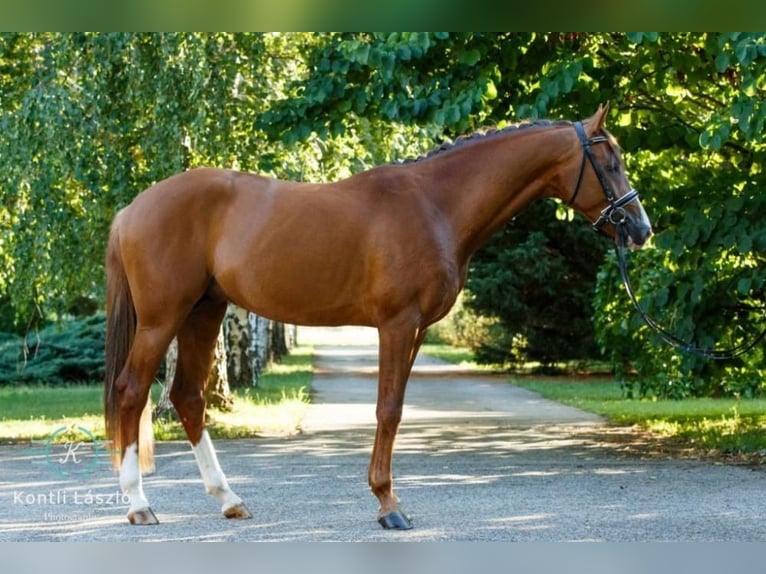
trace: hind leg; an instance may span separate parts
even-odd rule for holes
[[[216,498],[221,505],[222,513],[228,518],[250,518],[251,515],[241,500],[231,489],[218,461],[210,436],[204,427],[205,407],[204,390],[213,360],[215,343],[227,305],[226,301],[205,299],[194,308],[177,334],[178,348],[178,360],[170,396],[190,441],[207,493]]]
[[[151,384],[172,335],[171,330],[159,328],[145,328],[139,323],[135,338],[125,367],[115,385],[119,395],[119,444],[122,454],[119,478],[121,489],[129,499],[128,521],[133,524],[157,524],[158,520],[151,509],[142,489],[141,466],[147,466],[152,456],[151,415],[148,399]]]

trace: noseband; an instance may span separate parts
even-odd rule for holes
[[[567,204],[571,206],[574,202],[580,190],[587,158],[593,168],[609,204],[591,226],[599,232],[606,223],[610,223],[617,228],[627,222],[627,216],[624,206],[633,201],[638,199],[638,192],[632,188],[622,197],[616,198],[612,189],[601,167],[595,159],[591,149],[592,144],[608,142],[607,136],[599,135],[588,138],[581,122],[574,122],[574,127],[583,148],[583,157],[575,190]]]

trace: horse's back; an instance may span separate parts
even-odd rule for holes
[[[125,231],[124,243],[132,247],[135,267],[144,270],[143,281],[160,293],[170,284],[188,286],[187,298],[201,297],[212,286],[230,301],[268,317],[289,323],[335,325],[348,324],[377,325],[385,309],[396,307],[415,296],[421,282],[444,269],[444,250],[434,238],[435,225],[404,171],[395,168],[379,170],[333,184],[315,185],[282,181],[246,173],[204,167],[179,174],[159,182],[138,196],[121,216],[121,231]]]

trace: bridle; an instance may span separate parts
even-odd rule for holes
[[[609,204],[592,224],[593,230],[600,231],[606,223],[610,223],[617,229],[626,222],[627,216],[624,206],[638,199],[638,192],[632,188],[622,197],[616,198],[602,168],[595,159],[591,148],[593,144],[608,142],[608,137],[601,135],[588,138],[581,122],[574,122],[574,128],[580,140],[584,152],[575,189],[566,205],[572,206],[580,190],[582,182],[587,158],[590,163],[597,177]]]
[[[576,186],[574,192],[566,204],[572,206],[580,190],[587,158],[593,169],[609,204],[592,224],[593,230],[600,231],[606,223],[610,223],[615,227],[616,233],[615,249],[620,273],[630,300],[645,323],[660,335],[663,340],[685,352],[713,360],[729,360],[750,352],[766,335],[766,329],[760,332],[755,338],[728,349],[698,347],[681,339],[668,331],[651,318],[640,305],[628,277],[627,262],[625,254],[628,239],[627,216],[624,206],[638,199],[638,192],[632,188],[622,197],[616,198],[602,168],[594,158],[591,148],[593,144],[608,142],[608,137],[601,135],[588,138],[581,122],[575,122],[574,127],[583,148],[583,156]]]

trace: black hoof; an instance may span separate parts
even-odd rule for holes
[[[413,528],[411,518],[398,509],[387,514],[378,516],[378,523],[385,529],[404,530],[408,530]]]

